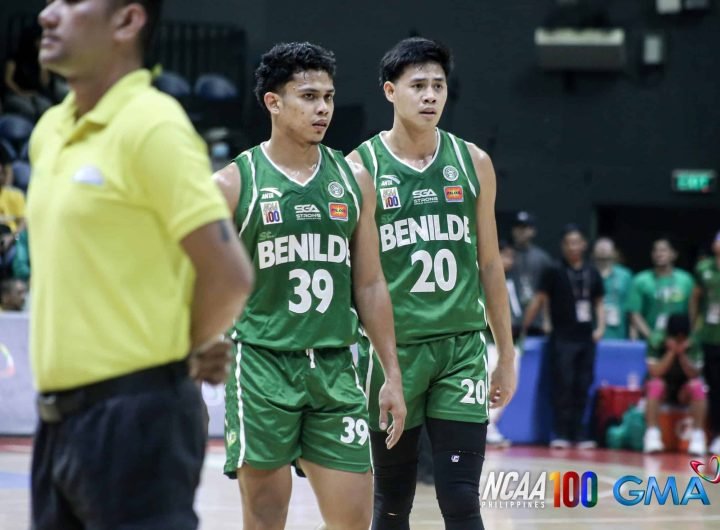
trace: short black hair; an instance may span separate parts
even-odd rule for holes
[[[654,248],[656,244],[663,242],[667,243],[671,250],[676,251],[676,247],[672,238],[666,235],[661,235],[663,236],[658,237],[653,241],[652,246]]]
[[[125,6],[134,3],[141,5],[144,9],[146,13],[146,22],[141,31],[141,48],[144,55],[148,53],[152,44],[153,39],[161,14],[163,0],[115,0],[116,7]]]
[[[564,225],[561,231],[561,237],[563,240],[567,236],[572,233],[578,233],[585,240],[585,235],[579,225],[575,223],[568,223]]]
[[[254,91],[258,102],[262,108],[265,108],[263,97],[268,92],[276,92],[284,85],[291,80],[294,74],[306,71],[324,71],[333,79],[335,75],[336,67],[335,56],[332,52],[318,45],[307,42],[278,43],[262,56],[259,64],[255,71],[256,86]]]
[[[400,77],[408,66],[425,64],[431,62],[439,63],[448,79],[453,69],[452,53],[448,47],[436,41],[421,37],[410,37],[401,41],[385,53],[380,63],[380,80],[381,87],[386,81],[394,82]]]

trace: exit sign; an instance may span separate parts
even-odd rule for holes
[[[674,191],[686,193],[710,193],[715,191],[716,187],[717,176],[715,170],[699,169],[677,169],[672,172],[672,186]]]

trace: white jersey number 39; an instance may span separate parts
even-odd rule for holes
[[[309,272],[303,269],[292,269],[289,274],[289,280],[298,280],[300,283],[294,286],[294,295],[298,297],[298,301],[289,300],[289,310],[295,313],[305,313],[309,311],[313,304],[313,296],[320,301],[314,309],[320,313],[324,313],[331,304],[334,290],[333,279],[329,272],[324,269],[317,269],[311,276]]]

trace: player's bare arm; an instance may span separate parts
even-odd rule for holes
[[[594,304],[596,327],[593,333],[593,340],[598,343],[602,338],[605,332],[606,326],[606,321],[604,306],[604,297],[598,297],[594,300]]]
[[[480,182],[480,191],[477,203],[478,262],[480,269],[480,277],[486,297],[486,308],[488,320],[499,352],[498,366],[491,376],[490,396],[492,408],[502,407],[508,403],[514,394],[516,386],[516,376],[514,366],[514,351],[512,339],[510,314],[505,276],[499,249],[495,213],[496,178],[492,163],[488,155],[473,144],[468,144],[476,173]]]
[[[241,189],[241,176],[237,165],[233,162],[213,174],[213,179],[223,194],[231,212],[235,212],[239,200]]]
[[[387,417],[388,411],[392,416],[394,422],[388,430],[387,447],[392,448],[398,441],[403,431],[406,413],[400,369],[398,365],[392,308],[390,297],[380,261],[378,233],[374,217],[376,198],[370,175],[362,166],[349,159],[353,173],[363,193],[363,202],[359,221],[351,243],[351,254],[354,298],[361,322],[377,352],[385,374],[385,382],[380,391],[379,401],[380,407],[380,426],[384,431],[388,426]]]

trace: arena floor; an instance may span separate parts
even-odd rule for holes
[[[503,450],[489,450],[481,484],[481,496],[490,473],[517,471],[521,479],[524,472],[530,472],[530,491],[542,472],[547,472],[547,479],[553,471],[565,472],[576,471],[580,475],[590,470],[597,475],[598,486],[597,503],[594,507],[554,508],[553,490],[548,479],[543,508],[485,507],[483,513],[486,528],[503,530],[518,529],[524,530],[557,528],[580,529],[679,529],[686,530],[720,528],[720,485],[701,480],[710,504],[705,506],[698,500],[689,500],[686,505],[674,506],[671,495],[662,506],[655,497],[649,505],[622,506],[613,496],[613,484],[624,475],[635,475],[644,482],[629,489],[645,489],[651,476],[655,476],[662,490],[669,476],[675,476],[680,501],[694,473],[689,466],[690,458],[685,455],[671,454],[652,456],[620,451],[604,451],[551,450],[538,447],[514,447]],[[28,471],[30,460],[30,440],[26,438],[0,438],[0,530],[28,530]],[[241,511],[237,486],[222,475],[224,451],[219,441],[211,441],[197,504],[204,530],[241,529]],[[295,478],[287,529],[314,530],[322,522],[307,480]],[[420,529],[443,529],[432,486],[419,485],[410,527]],[[489,497],[485,502],[497,502]]]

